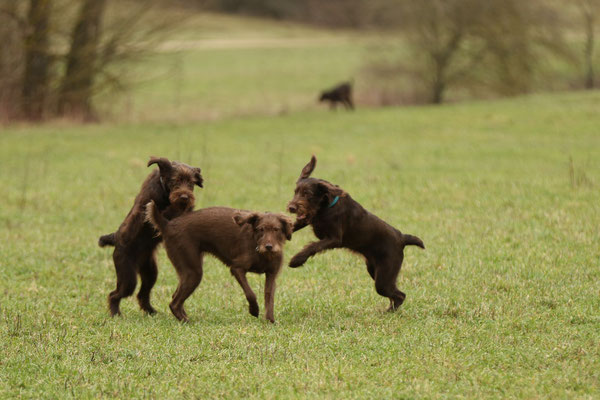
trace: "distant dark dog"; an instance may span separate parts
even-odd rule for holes
[[[405,300],[406,295],[397,288],[396,283],[403,259],[403,250],[406,245],[414,245],[424,248],[424,244],[418,237],[402,233],[366,210],[339,187],[321,179],[309,178],[316,165],[316,159],[313,155],[310,162],[304,167],[296,185],[295,194],[287,209],[298,216],[294,226],[294,232],[310,224],[315,234],[321,240],[309,244],[290,260],[289,266],[295,268],[304,264],[309,257],[326,250],[337,248],[346,248],[361,254],[365,257],[368,272],[374,281],[377,293],[390,299],[390,311],[396,310]]]
[[[147,207],[147,218],[162,235],[167,253],[179,276],[179,284],[170,304],[171,310],[178,320],[189,321],[183,304],[200,283],[203,275],[203,256],[205,252],[212,254],[230,267],[230,271],[241,286],[249,304],[249,313],[257,318],[259,311],[256,296],[250,287],[246,278],[246,272],[266,273],[265,294],[266,319],[274,323],[274,298],[276,277],[281,267],[285,240],[290,240],[292,233],[292,223],[289,218],[281,214],[246,212],[223,207],[208,208],[195,211],[169,221],[159,212],[155,203],[151,201]]]
[[[168,219],[176,217],[193,209],[195,201],[193,193],[194,185],[202,187],[203,181],[200,168],[195,168],[185,164],[163,158],[151,157],[147,165],[158,164],[159,170],[155,170],[147,177],[135,199],[133,207],[117,231],[100,237],[99,242],[100,247],[111,245],[115,247],[113,256],[117,277],[116,289],[109,294],[108,298],[111,315],[120,314],[119,305],[122,298],[132,295],[136,286],[136,274],[140,274],[141,282],[141,287],[137,297],[141,309],[151,314],[156,313],[150,302],[150,292],[156,281],[158,272],[154,252],[161,239],[150,224],[145,221],[145,205],[152,200]]]
[[[348,109],[354,109],[354,105],[352,99],[352,85],[350,82],[346,82],[340,84],[332,89],[322,92],[319,99],[320,102],[329,101],[331,109],[335,109],[338,103],[340,103]]]

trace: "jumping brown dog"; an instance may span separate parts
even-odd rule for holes
[[[288,205],[288,210],[298,216],[294,226],[294,232],[310,224],[319,241],[308,244],[290,260],[289,266],[295,268],[304,264],[309,257],[326,250],[337,248],[346,248],[361,254],[365,257],[368,272],[374,281],[377,293],[390,299],[389,311],[394,311],[404,302],[406,295],[397,288],[396,283],[403,259],[403,250],[406,245],[415,245],[425,249],[422,240],[415,236],[404,234],[366,210],[339,187],[321,179],[309,178],[316,165],[316,157],[312,156],[311,161],[304,167],[296,184],[295,195]]]
[[[255,294],[250,287],[246,278],[246,272],[266,273],[265,292],[265,318],[274,323],[274,299],[276,278],[283,260],[283,248],[285,241],[291,239],[292,231],[292,223],[289,218],[281,214],[249,212],[223,207],[213,207],[195,211],[169,221],[158,210],[154,202],[150,202],[147,207],[147,218],[162,236],[168,256],[176,270],[179,278],[179,283],[169,307],[177,319],[188,322],[188,317],[184,309],[184,302],[190,296],[200,283],[203,275],[203,256],[205,252],[212,254],[230,267],[230,271],[242,288],[249,304],[249,313],[256,317],[260,314]]]
[[[147,166],[157,164],[159,168],[148,175],[134,201],[134,205],[117,231],[99,238],[99,246],[103,247],[109,245],[114,246],[113,259],[117,276],[117,282],[116,289],[109,294],[108,298],[111,315],[120,314],[119,306],[122,298],[132,295],[136,286],[136,274],[140,274],[141,286],[137,296],[139,304],[142,310],[150,314],[154,314],[155,310],[150,303],[150,293],[157,279],[158,271],[154,253],[161,239],[150,224],[145,221],[145,206],[150,200],[154,201],[159,211],[164,212],[165,217],[170,219],[190,211],[194,208],[195,199],[193,193],[194,185],[202,187],[203,181],[200,168],[196,168],[175,161],[171,162],[166,158],[151,157]]]

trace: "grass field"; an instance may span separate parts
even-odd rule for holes
[[[213,16],[184,26],[161,51],[150,55],[131,72],[145,82],[123,98],[100,98],[101,110],[114,117],[113,122],[82,126],[59,120],[42,126],[0,126],[0,294],[0,398],[540,398],[600,398],[600,115],[600,92],[541,95],[490,102],[476,102],[435,107],[383,108],[331,113],[315,104],[317,91],[339,80],[358,76],[370,45],[347,32],[329,32],[250,19]],[[386,313],[387,300],[377,295],[362,259],[341,249],[316,256],[300,269],[282,269],[275,301],[275,326],[263,320],[249,316],[243,292],[225,267],[211,257],[206,262],[203,282],[186,304],[191,323],[180,324],[167,308],[178,279],[162,248],[159,252],[159,278],[151,299],[160,313],[152,318],[141,313],[133,297],[122,301],[123,317],[109,318],[106,297],[116,283],[110,250],[97,247],[97,238],[116,229],[130,208],[141,183],[150,170],[145,166],[149,155],[161,155],[202,167],[206,188],[196,190],[197,208],[215,205],[284,212],[301,169],[313,153],[319,160],[314,175],[340,185],[364,206],[404,232],[422,237],[428,249],[407,248],[398,286],[408,298],[397,314]],[[287,244],[285,262],[315,236],[305,228]],[[248,279],[261,299],[265,278],[252,274]],[[283,38],[294,45],[280,46]]]
[[[236,119],[208,123],[19,127],[5,128],[0,136],[2,196],[0,211],[0,397],[45,398],[133,397],[166,398],[271,398],[294,397],[355,398],[430,398],[457,397],[594,398],[600,396],[600,238],[599,93],[538,96],[505,101],[422,108],[360,110],[355,113],[302,112],[285,116]],[[408,299],[396,314],[386,314],[387,301],[377,295],[361,258],[344,251],[332,251],[311,259],[303,269],[284,269],[278,281],[275,326],[249,316],[241,289],[223,266],[211,257],[206,264],[204,281],[188,302],[189,325],[177,322],[167,308],[176,284],[175,273],[161,249],[159,278],[152,300],[161,313],[154,317],[143,316],[133,298],[122,301],[123,318],[109,318],[105,298],[116,282],[109,250],[96,247],[97,236],[115,230],[128,210],[145,174],[148,154],[162,155],[202,166],[206,189],[196,190],[198,207],[221,205],[283,212],[300,170],[314,152],[319,160],[315,175],[339,184],[363,205],[402,230],[422,237],[428,250],[408,248],[398,284]],[[296,234],[286,248],[286,261],[314,236],[306,229]],[[257,293],[262,290],[263,278],[253,275],[250,281]]]

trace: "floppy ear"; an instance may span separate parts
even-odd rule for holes
[[[201,173],[201,169],[199,168],[195,168],[193,169],[194,173],[194,184],[202,188],[203,186],[203,179]]]
[[[282,228],[287,240],[291,240],[292,236],[293,228],[293,224],[292,220],[288,217],[284,215],[279,215],[279,220],[280,220],[282,224]]]
[[[327,201],[330,205],[334,200],[336,196],[343,197],[346,195],[346,192],[338,186],[321,180],[318,184],[319,191],[322,195]]]
[[[238,224],[240,226],[242,226],[247,223],[251,225],[255,224],[259,216],[257,213],[236,213],[233,217],[234,222]]]
[[[310,161],[304,168],[303,168],[299,178],[298,181],[305,179],[309,177],[313,171],[316,165],[316,158],[313,154]]]
[[[151,156],[149,161],[147,165],[148,167],[154,164],[158,164],[160,171],[161,175],[163,175],[167,174],[171,172],[173,167],[172,166],[171,162],[166,158],[162,157],[157,157]]]

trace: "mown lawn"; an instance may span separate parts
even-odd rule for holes
[[[594,398],[600,396],[600,192],[600,113],[600,93],[537,96],[503,101],[420,108],[360,110],[354,113],[304,112],[277,117],[246,118],[207,123],[72,126],[58,123],[42,127],[18,126],[3,129],[0,135],[2,197],[0,216],[0,398],[117,398],[436,398],[457,397]],[[428,249],[407,248],[398,284],[408,298],[397,314],[384,313],[388,301],[377,295],[360,257],[341,250],[318,255],[297,271],[285,267],[278,281],[275,326],[256,318],[249,316],[244,295],[225,267],[210,257],[202,284],[186,304],[191,323],[179,324],[167,309],[177,278],[162,249],[159,253],[160,272],[152,302],[160,313],[154,317],[143,316],[133,298],[122,301],[123,317],[109,318],[105,299],[115,282],[110,250],[97,248],[97,236],[114,230],[125,216],[148,169],[144,166],[149,155],[163,155],[202,167],[206,189],[196,190],[198,207],[218,205],[283,212],[301,168],[314,152],[319,159],[315,175],[341,185],[359,202],[401,230],[422,237]],[[314,236],[304,229],[286,247],[286,261]],[[251,276],[251,285],[261,294],[263,277]]]

